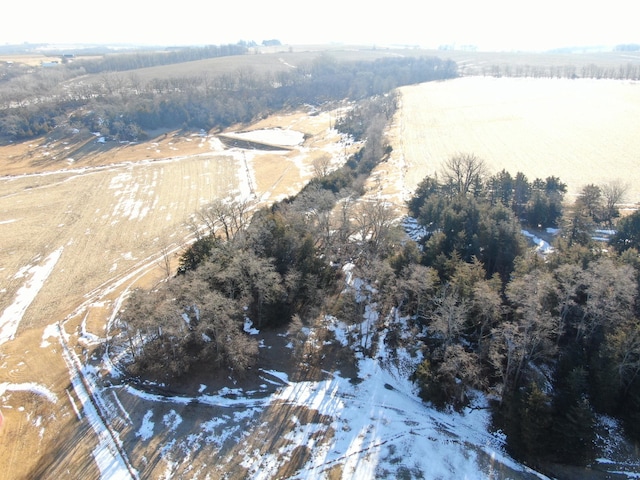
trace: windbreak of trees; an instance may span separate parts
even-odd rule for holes
[[[640,64],[629,62],[614,66],[604,66],[593,63],[585,65],[579,66],[573,64],[544,66],[540,65],[528,65],[496,64],[483,66],[477,73],[484,76],[501,77],[542,78],[559,78],[576,79],[580,78],[599,79],[630,80],[640,80]]]
[[[80,70],[84,73],[93,74],[97,73],[125,71],[157,66],[174,64],[211,58],[246,54],[248,50],[246,46],[241,44],[228,44],[226,45],[211,45],[200,47],[175,48],[161,51],[144,51],[132,53],[117,53],[104,55],[98,59],[76,60],[69,64],[71,71]]]
[[[23,77],[16,78],[4,87],[13,93],[4,97],[5,107],[0,112],[0,137],[15,140],[28,138],[69,122],[75,128],[96,131],[119,140],[135,140],[143,137],[145,131],[160,128],[189,128],[202,129],[223,128],[236,123],[244,123],[284,108],[295,108],[305,104],[318,105],[329,101],[356,100],[387,93],[401,85],[456,77],[456,63],[432,57],[409,58],[387,58],[369,62],[339,62],[327,55],[322,55],[313,62],[290,71],[274,73],[259,73],[249,68],[240,69],[233,74],[205,75],[180,78],[153,79],[143,82],[133,74],[102,74],[90,83],[76,82],[68,85],[62,90],[32,90],[15,87]],[[132,66],[144,61],[133,55],[113,60]]]

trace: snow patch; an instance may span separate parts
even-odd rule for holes
[[[16,392],[23,391],[30,392],[40,396],[55,404],[58,400],[56,395],[44,386],[36,383],[31,382],[25,383],[9,383],[5,382],[0,384],[0,396],[4,395],[8,391],[12,391]]]
[[[182,418],[176,411],[172,409],[169,413],[163,416],[163,424],[171,431],[175,431],[182,422]]]
[[[275,129],[266,129],[243,132],[233,133],[232,136],[245,140],[284,146],[293,146],[300,145],[304,140],[304,134],[298,131],[287,129],[273,128]]]
[[[51,345],[48,340],[49,338],[53,337],[57,337],[57,335],[58,329],[57,324],[52,324],[44,328],[41,344],[41,348],[45,348]]]
[[[547,241],[543,240],[531,233],[526,230],[521,230],[521,233],[532,241],[536,246],[536,250],[541,253],[545,254],[553,252],[553,248]]]
[[[256,335],[260,333],[260,331],[254,328],[253,327],[253,323],[249,318],[245,317],[243,331],[251,335]]]
[[[18,290],[15,301],[5,309],[0,319],[0,345],[14,338],[21,320],[27,309],[32,303],[47,279],[52,272],[63,251],[63,247],[61,247],[48,256],[40,266],[31,266],[26,270],[25,275],[31,274],[31,278]]]
[[[153,414],[153,410],[148,410],[144,416],[140,427],[136,433],[136,437],[138,437],[145,441],[149,440],[153,436],[153,432],[155,424],[152,420]]]

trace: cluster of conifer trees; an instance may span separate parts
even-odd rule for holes
[[[523,244],[519,226],[533,220],[533,227],[549,225],[531,214],[544,195],[554,206],[551,210],[561,209],[564,186],[556,177],[533,181],[528,202],[514,201],[514,195],[504,195],[500,180],[511,177],[504,172],[471,182],[474,188],[459,188],[466,176],[453,169],[451,160],[445,170],[446,182],[425,178],[409,206],[426,230],[419,265],[409,264],[401,275],[409,284],[401,307],[404,314],[415,320],[425,357],[414,375],[424,398],[440,406],[465,407],[470,393],[477,389],[494,397],[494,425],[504,431],[513,454],[534,464],[547,461],[584,464],[593,460],[598,415],[608,415],[621,419],[630,435],[638,440],[640,413],[640,330],[638,297],[639,259],[633,244],[627,241],[621,249],[614,235],[614,251],[592,239],[597,222],[586,213],[584,198],[553,218],[562,228],[554,244],[555,250],[543,257]],[[576,233],[576,216],[590,217],[581,224],[582,234]],[[470,165],[462,173],[473,171]],[[634,221],[625,219],[623,225]]]

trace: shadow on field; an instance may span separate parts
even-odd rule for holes
[[[91,450],[96,444],[97,439],[95,434],[84,417],[80,421],[75,415],[71,414],[61,427],[55,434],[53,441],[54,447],[45,449],[46,454],[39,457],[31,472],[27,474],[25,478],[32,479],[91,478],[98,478],[99,474]],[[68,385],[67,390],[72,391],[73,387]]]

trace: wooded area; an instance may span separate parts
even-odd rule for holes
[[[260,71],[250,68],[239,68],[236,72],[213,75],[194,74],[143,80],[134,73],[122,72],[151,65],[176,63],[201,57],[244,53],[244,48],[230,48],[201,51],[197,49],[153,54],[133,54],[106,56],[102,59],[61,65],[53,69],[38,69],[9,65],[0,65],[0,139],[15,141],[46,134],[59,127],[96,132],[110,140],[133,141],[145,138],[147,131],[158,129],[221,129],[237,123],[245,123],[283,109],[347,99],[355,100],[386,93],[398,86],[456,77],[457,71],[455,62],[432,57],[397,57],[368,61],[339,62],[327,54],[320,55],[315,60],[286,71]],[[70,81],[91,72],[85,79]]]
[[[549,461],[586,465],[593,457],[596,413],[621,418],[630,436],[639,439],[640,401],[640,328],[637,296],[639,275],[637,214],[622,219],[610,251],[593,238],[595,229],[611,225],[619,215],[615,207],[624,189],[618,184],[585,187],[578,203],[565,207],[563,182],[557,177],[529,180],[522,173],[488,172],[482,159],[468,153],[449,158],[438,177],[426,177],[407,206],[426,234],[414,241],[408,239],[385,201],[359,201],[364,179],[387,152],[375,124],[383,124],[397,100],[390,96],[365,101],[344,119],[343,129],[365,130],[366,145],[342,169],[316,177],[300,194],[249,216],[246,203],[216,201],[199,214],[208,229],[182,256],[179,274],[149,294],[138,292],[130,299],[120,318],[131,352],[130,374],[166,379],[186,374],[193,366],[204,364],[231,369],[237,376],[256,366],[257,343],[242,330],[247,317],[260,329],[284,324],[311,325],[330,314],[353,325],[361,321],[366,305],[373,305],[390,332],[385,338],[389,349],[405,348],[421,359],[413,377],[424,399],[441,408],[463,409],[479,390],[493,399],[494,426],[505,432],[512,454],[532,464]],[[521,228],[560,227],[553,251],[544,256],[527,245]],[[342,264],[354,262],[354,274],[373,287],[364,295],[345,291]],[[373,354],[376,334],[363,342],[365,355]],[[359,126],[363,118],[370,120],[366,129]],[[377,112],[360,118],[358,112]]]

